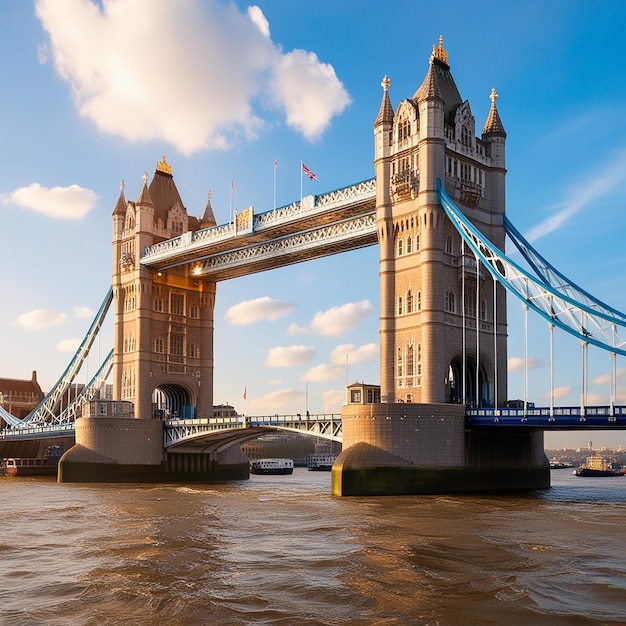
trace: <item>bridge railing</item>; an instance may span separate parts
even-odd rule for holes
[[[567,407],[474,408],[466,409],[466,425],[471,426],[512,426],[535,427],[545,429],[571,429],[577,426],[581,428],[588,427],[612,429],[619,429],[626,428],[626,406],[612,406]]]

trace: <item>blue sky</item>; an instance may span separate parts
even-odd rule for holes
[[[498,109],[507,133],[507,215],[545,257],[581,286],[619,310],[626,310],[625,272],[626,198],[626,73],[622,27],[626,14],[623,1],[479,2],[418,3],[411,0],[298,3],[288,0],[225,3],[206,0],[112,0],[95,3],[84,0],[4,0],[0,5],[0,145],[4,154],[0,171],[0,214],[2,218],[0,337],[0,377],[29,378],[33,369],[47,391],[62,373],[106,293],[111,280],[111,216],[124,178],[126,199],[137,199],[145,170],[150,176],[164,153],[189,214],[201,217],[209,189],[218,224],[229,221],[233,180],[235,208],[251,205],[260,212],[300,199],[300,161],[316,174],[320,182],[304,181],[304,195],[329,191],[373,177],[373,125],[381,100],[381,79],[388,74],[393,108],[421,85],[433,45],[441,34],[461,97],[469,101],[479,130],[487,117],[492,86],[499,94]],[[215,318],[215,400],[248,414],[340,411],[346,381],[378,382],[378,250],[374,247],[218,284]],[[548,331],[543,319],[529,319],[528,400],[548,405],[549,379]],[[580,404],[580,348],[574,338],[556,336],[555,377],[559,405]],[[520,303],[509,297],[509,398],[523,398],[523,376],[517,366],[524,353],[523,316]],[[589,350],[589,402],[609,404],[609,356]],[[626,432],[547,434],[546,445],[626,445]],[[618,401],[626,405],[626,378],[619,378]],[[109,327],[100,347],[103,355],[112,343]]]

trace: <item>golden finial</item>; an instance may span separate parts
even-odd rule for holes
[[[170,165],[166,162],[166,158],[165,154],[164,154],[161,161],[157,163],[156,170],[170,175],[172,174],[172,169]]]
[[[381,83],[382,88],[383,86],[384,91],[388,91],[388,89],[390,84],[390,80],[388,76],[386,75],[385,75]]]
[[[120,186],[120,190],[123,191],[125,187],[125,183],[124,179],[121,179]]]
[[[447,51],[443,47],[443,38],[441,34],[439,37],[439,44],[437,48],[434,44],[433,47],[433,56],[440,61],[448,65],[448,55]]]
[[[496,101],[498,97],[495,87],[493,87],[491,91],[490,100],[491,98],[492,105],[495,105]]]

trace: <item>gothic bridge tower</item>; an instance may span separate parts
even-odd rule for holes
[[[140,266],[139,259],[145,247],[216,224],[209,198],[202,219],[189,216],[173,179],[171,168],[164,158],[157,165],[153,178],[149,185],[146,173],[141,193],[135,202],[125,200],[123,186],[113,214],[113,259],[112,278],[115,312],[113,382],[115,399],[134,402],[135,418],[148,419],[156,417],[193,417],[204,418],[213,416],[213,350],[215,283],[194,276],[192,268],[188,266],[157,272]]]
[[[389,80],[385,78],[383,100],[375,126],[375,167],[377,179],[377,219],[380,247],[381,283],[381,395],[383,402],[458,403],[489,406],[506,399],[506,295],[503,286],[494,285],[490,275],[476,264],[473,254],[463,246],[460,235],[446,217],[438,202],[436,181],[440,180],[450,196],[477,228],[503,251],[505,236],[502,218],[505,211],[505,132],[496,107],[496,92],[492,89],[491,106],[481,137],[477,137],[469,102],[461,99],[448,65],[447,55],[441,40],[433,52],[425,79],[412,98],[402,101],[394,115],[388,96]]]
[[[505,175],[505,132],[497,109],[495,88],[491,92],[491,105],[480,137],[476,136],[475,120],[468,101],[463,101],[451,73],[441,36],[433,50],[424,80],[412,96],[399,104],[395,113],[389,98],[389,79],[384,77],[382,102],[374,124],[377,228],[380,254],[380,404],[350,403],[343,407],[343,450],[333,468],[333,492],[337,495],[366,495],[544,487],[550,481],[543,446],[543,432],[502,436],[465,430],[465,406],[502,406],[507,396],[507,328],[505,291],[475,259],[438,203],[438,180],[463,213],[494,244],[504,251]]]

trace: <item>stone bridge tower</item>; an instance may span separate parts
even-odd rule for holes
[[[438,181],[469,220],[495,245],[504,251],[505,175],[505,131],[497,110],[495,88],[491,93],[491,106],[480,137],[476,137],[475,120],[467,100],[463,101],[457,89],[441,39],[433,51],[425,78],[412,97],[405,99],[394,112],[389,96],[389,78],[383,80],[383,98],[374,126],[374,164],[376,176],[376,218],[380,257],[380,403],[347,403],[343,408],[343,449],[333,468],[333,494],[338,495],[363,495],[521,489],[549,486],[549,467],[543,451],[543,432],[474,432],[465,428],[465,406],[503,406],[507,395],[506,290],[475,260],[438,202]]]
[[[462,245],[461,237],[445,215],[438,201],[437,184],[439,179],[454,202],[483,234],[503,250],[505,237],[502,218],[505,211],[505,132],[497,110],[495,89],[491,94],[492,103],[481,137],[477,137],[469,102],[461,99],[448,65],[447,55],[441,40],[433,50],[426,78],[411,98],[402,101],[394,115],[388,95],[389,80],[385,78],[383,100],[375,126],[375,165],[377,181],[377,216],[381,270],[381,395],[383,402],[454,403],[491,406],[506,399],[506,293],[475,260],[473,253]]]
[[[189,216],[174,182],[171,168],[164,158],[157,165],[153,178],[149,185],[146,173],[141,193],[135,202],[125,200],[123,186],[113,214],[113,261],[112,278],[115,312],[113,380],[114,399],[134,402],[136,419],[149,419],[160,417],[213,417],[213,350],[215,283],[194,276],[193,266],[183,266],[157,272],[141,266],[139,260],[143,250],[148,246],[204,228],[216,225],[209,198],[202,220]]]

